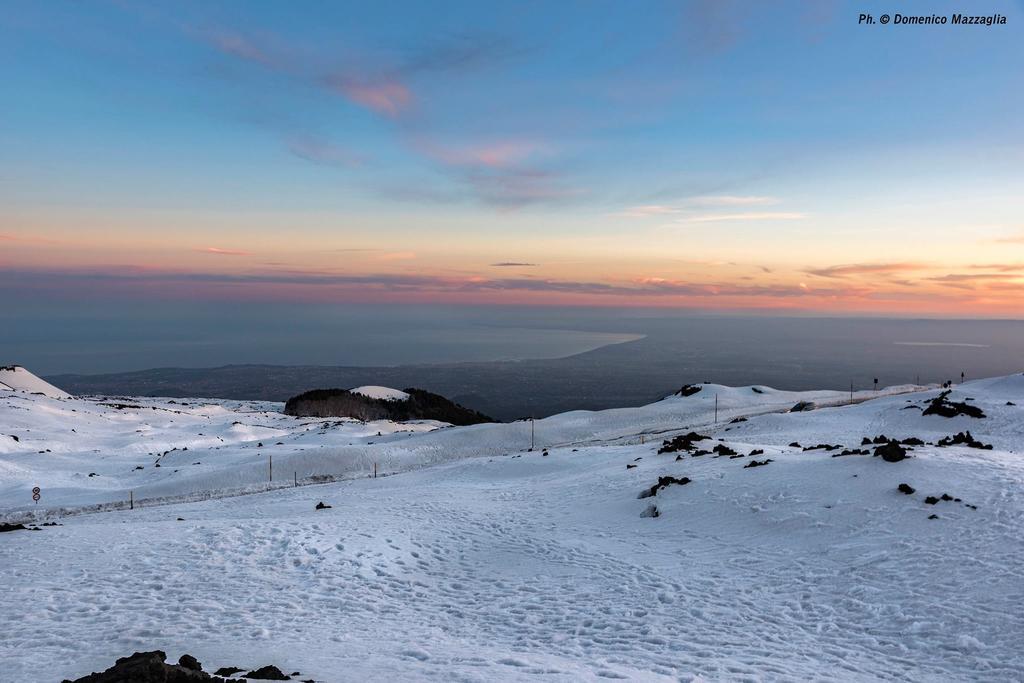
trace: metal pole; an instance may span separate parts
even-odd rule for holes
[[[130,509],[133,510],[134,508],[133,495],[133,491],[130,491]]]
[[[718,420],[718,396],[716,393],[715,398],[715,424],[717,424]]]
[[[268,455],[268,469],[269,481],[272,482],[272,455]]]
[[[535,421],[533,417],[531,417],[531,443],[530,450],[533,451],[535,444]]]
[[[293,472],[294,482],[294,486],[297,487],[297,471],[295,471]]]

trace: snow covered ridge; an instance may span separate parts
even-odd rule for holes
[[[697,394],[669,397],[648,406],[600,411],[574,411],[535,421],[452,428],[440,422],[420,420],[401,423],[388,420],[362,421],[343,418],[286,416],[281,403],[124,397],[93,397],[67,401],[18,392],[0,396],[0,511],[31,513],[56,507],[119,506],[131,499],[138,501],[212,497],[263,490],[269,487],[386,474],[469,457],[500,456],[531,448],[636,443],[715,424],[726,431],[739,428],[725,424],[730,420],[786,411],[802,401],[820,407],[806,415],[836,415],[845,424],[854,408],[826,412],[819,408],[849,403],[847,391],[788,392],[762,387],[728,387],[704,383]],[[854,401],[912,391],[918,387],[905,386],[855,394]],[[38,485],[43,491],[39,504],[32,503],[31,490]],[[935,435],[935,440],[969,428],[982,435],[973,425]],[[884,398],[870,403],[888,411],[888,404]],[[823,435],[818,441],[832,441],[834,437]]]
[[[403,391],[387,387],[372,385],[366,385],[350,389],[351,393],[359,394],[371,398],[393,401],[402,401],[410,399],[410,395]]]
[[[135,651],[162,649],[175,661],[184,651],[205,662],[255,668],[270,663],[313,680],[641,681],[1024,681],[1024,494],[1024,375],[970,381],[949,390],[915,387],[849,394],[711,385],[640,408],[565,414],[530,422],[400,432],[410,426],[283,418],[278,404],[116,398],[67,402],[29,395],[0,397],[0,433],[32,445],[0,456],[0,500],[29,494],[29,479],[48,476],[68,483],[63,493],[42,484],[43,494],[75,502],[110,500],[131,484],[134,491],[215,495],[268,470],[306,465],[352,479],[236,497],[61,517],[58,526],[0,534],[0,559],[9,583],[0,596],[2,675],[17,681],[74,679]],[[145,455],[159,441],[190,445],[159,455],[160,469]],[[368,478],[373,464],[396,476]],[[98,476],[71,476],[89,465]],[[813,410],[790,411],[800,402],[815,404]]]
[[[0,391],[14,390],[40,394],[54,398],[71,398],[70,394],[41,379],[21,366],[13,365],[0,366]]]

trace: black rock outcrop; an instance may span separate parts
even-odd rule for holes
[[[309,391],[291,398],[286,402],[284,413],[288,415],[307,417],[347,417],[366,421],[384,419],[396,421],[404,421],[422,419],[441,421],[460,426],[492,422],[493,419],[479,412],[459,405],[442,396],[420,389],[408,388],[403,390],[410,397],[405,400],[389,400],[372,398],[343,389],[321,389]]]

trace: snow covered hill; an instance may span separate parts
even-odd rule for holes
[[[0,661],[13,681],[49,681],[102,669],[135,650],[162,648],[173,658],[188,651],[212,667],[274,664],[316,680],[782,680],[1024,680],[1024,535],[1024,375],[966,382],[946,394],[935,388],[902,387],[853,397],[835,392],[782,393],[768,388],[700,385],[700,391],[639,408],[562,414],[532,424],[525,422],[460,428],[286,418],[273,412],[278,404],[140,399],[57,400],[38,396],[0,397],[0,519],[35,513],[20,501],[39,480],[45,497],[37,517],[63,525],[0,534],[0,558],[8,583],[0,595]],[[57,515],[45,502],[73,507],[118,500],[129,489],[139,498],[215,495],[263,486],[270,454],[276,468],[343,477],[337,482],[95,514]],[[808,412],[784,412],[801,401],[817,404]],[[392,477],[370,478],[373,463]]]
[[[54,398],[71,398],[70,394],[41,379],[21,366],[13,365],[0,366],[0,392],[11,391],[40,394]]]
[[[432,421],[397,423],[389,421],[362,422],[346,418],[291,417],[281,414],[281,403],[243,401],[100,397],[65,400],[22,394],[0,395],[0,513],[66,507],[125,504],[129,500],[205,497],[259,490],[294,483],[391,473],[468,457],[495,456],[536,447],[636,442],[682,429],[725,422],[737,416],[783,411],[802,401],[822,406],[850,402],[848,392],[785,392],[763,387],[733,388],[709,384],[690,397],[673,396],[648,406],[601,411],[574,411],[531,422],[438,429],[447,425]],[[911,391],[914,387],[898,386],[879,392],[860,392],[854,399]],[[42,501],[33,505],[30,491],[37,486],[42,489]]]

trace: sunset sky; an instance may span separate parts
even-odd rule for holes
[[[163,3],[111,2],[6,2],[0,15],[0,291],[6,299],[39,306],[91,301],[404,302],[636,306],[834,313],[1020,317],[1024,312],[1024,4],[1013,0],[973,2],[486,2]],[[1008,16],[1004,26],[858,26],[859,12],[952,13],[966,9]]]

